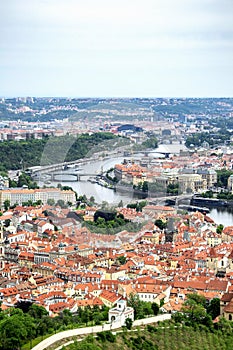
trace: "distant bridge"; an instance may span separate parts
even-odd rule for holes
[[[78,168],[80,166],[91,163],[92,162],[98,160],[97,158],[84,158],[86,159],[75,160],[77,161],[66,162],[55,164],[43,166],[39,166],[33,167],[28,168],[28,169],[30,173],[31,177],[36,179],[40,177],[42,175],[49,174],[53,173],[57,171],[61,171],[66,170],[70,165],[75,166],[75,168]],[[77,175],[76,173],[75,176]]]
[[[141,150],[143,151],[137,150],[139,151],[125,151],[123,154],[123,156],[128,157],[139,154],[143,153],[146,158],[149,154],[155,154],[155,153],[164,155],[166,157],[164,158],[169,158],[170,154],[172,154],[172,152],[165,151],[151,150]]]
[[[57,172],[53,173],[46,174],[44,175],[49,175],[51,180],[54,181],[62,181],[56,179],[56,176],[71,176],[75,177],[77,181],[80,181],[81,179],[81,177],[101,176],[102,174],[87,173],[71,172],[64,172],[56,173]],[[63,182],[69,182],[72,180],[66,179],[62,179]]]

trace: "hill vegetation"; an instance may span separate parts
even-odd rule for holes
[[[59,137],[46,137],[42,139],[30,139],[26,141],[5,141],[0,143],[1,165],[1,170],[10,170],[25,169],[32,166],[54,164],[66,161],[71,161],[85,157],[92,150],[98,151],[97,146],[110,140],[119,139],[113,135],[105,132],[103,133],[95,133],[91,135],[87,134],[83,134],[76,137],[68,135]]]
[[[196,329],[192,327],[182,326],[177,326],[173,324],[162,323],[156,326],[149,325],[143,329],[139,329],[131,331],[124,331],[115,335],[108,331],[97,334],[97,337],[89,336],[84,341],[74,343],[63,347],[64,350],[113,350],[113,346],[115,350],[196,350],[229,350],[233,349],[232,336],[232,329],[229,328],[227,332],[223,329],[215,332],[211,332],[206,329]]]
[[[220,317],[219,323],[212,322],[220,313],[220,300],[214,297],[209,304],[204,297],[194,293],[190,293],[183,305],[181,312],[177,312],[172,315],[172,319],[163,322],[159,322],[155,325],[149,325],[144,328],[133,329],[132,332],[126,331],[126,327],[120,332],[116,335],[112,334],[108,331],[101,334],[97,334],[96,338],[92,337],[88,337],[81,342],[75,342],[64,348],[67,350],[111,350],[114,342],[114,349],[137,350],[218,350],[228,350],[233,349],[232,339],[233,333],[233,322]],[[136,318],[140,318],[139,313],[142,309],[143,305],[137,297],[131,296],[129,304],[134,307]],[[157,314],[158,306],[155,310]],[[129,329],[132,327],[127,327]]]
[[[49,336],[55,333],[69,329],[95,325],[99,325],[108,319],[108,308],[104,306],[101,309],[95,305],[92,309],[88,306],[83,309],[80,308],[76,314],[72,314],[69,310],[65,310],[59,313],[59,316],[52,318],[49,316],[47,311],[44,307],[28,302],[18,302],[15,308],[10,308],[4,311],[0,310],[0,350],[6,350],[31,349],[33,345],[41,341],[45,337]]]

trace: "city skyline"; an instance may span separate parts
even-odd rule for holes
[[[97,3],[92,0],[85,1],[63,0],[36,0],[32,2],[11,0],[0,4],[1,14],[1,36],[0,45],[2,54],[0,58],[0,96],[60,96],[83,97],[233,97],[231,80],[233,69],[233,3],[229,0],[225,0],[220,3],[216,0],[175,0],[161,0],[129,1],[125,4],[122,0],[112,1],[101,0]]]

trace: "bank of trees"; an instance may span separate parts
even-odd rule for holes
[[[172,184],[168,184],[167,189],[167,193],[173,195],[178,195],[179,191],[179,184],[177,183],[170,183]]]
[[[111,139],[118,139],[113,134],[104,132],[102,133],[95,133],[91,135],[87,134],[83,134],[76,137],[67,135],[59,137],[45,137],[42,139],[30,139],[26,141],[4,141],[0,143],[1,165],[1,171],[10,170],[25,169],[29,167],[42,164],[43,165],[59,163],[66,161],[72,161],[78,159],[83,158],[92,150],[96,151],[96,146]],[[46,144],[48,148],[46,153]]]
[[[158,315],[160,305],[154,302],[153,303],[140,300],[139,296],[138,295],[130,294],[129,298],[127,302],[128,306],[132,307],[134,310],[134,318],[137,319],[141,319],[150,316],[154,315],[154,316]]]
[[[181,311],[173,314],[172,317],[176,322],[184,324],[187,326],[195,326],[200,324],[209,328],[209,329],[213,329],[213,319],[220,315],[220,301],[218,298],[214,298],[207,304],[205,297],[195,293],[191,293],[187,295],[187,300],[185,301]]]
[[[32,342],[35,337],[42,337],[57,332],[68,329],[91,325],[98,325],[102,322],[108,320],[108,308],[104,306],[101,309],[95,305],[93,308],[87,307],[83,309],[79,309],[76,314],[72,314],[69,310],[65,310],[57,316],[53,318],[49,317],[48,313],[45,308],[37,305],[24,302],[19,302],[16,308],[11,308],[4,311],[0,310],[0,350],[19,350],[24,344]]]
[[[217,170],[217,185],[218,187],[222,187],[227,188],[228,180],[228,179],[233,173],[233,171],[223,168],[224,169]]]
[[[92,232],[98,233],[109,234],[115,234],[123,230],[124,229],[130,232],[134,232],[139,230],[142,226],[142,224],[134,223],[129,220],[124,218],[123,214],[120,214],[115,211],[113,211],[97,210],[94,216],[94,221],[86,221],[82,224],[89,228]]]
[[[17,181],[13,180],[9,180],[9,187],[20,187],[27,186],[29,190],[30,189],[35,189],[40,187],[38,185],[35,180],[34,182],[32,179],[29,175],[24,172],[21,172],[23,173],[19,176]]]
[[[135,203],[131,203],[127,204],[127,208],[137,209],[135,210],[138,212],[142,212],[142,209],[147,205],[147,201],[138,201]]]
[[[192,147],[190,146],[196,147],[200,147],[205,142],[207,142],[210,146],[214,146],[218,145],[225,144],[225,142],[230,140],[232,133],[227,130],[228,129],[222,128],[222,129],[217,131],[217,132],[212,133],[214,132],[209,133],[207,132],[196,133],[191,135],[187,137],[185,144],[188,147]]]
[[[133,188],[136,190],[141,191],[146,193],[147,191],[148,193],[148,181],[142,181],[144,182],[140,182],[136,185],[133,185]]]
[[[146,140],[142,143],[142,147],[148,149],[154,149],[158,147],[158,142],[157,138],[153,135],[150,135],[147,140]]]

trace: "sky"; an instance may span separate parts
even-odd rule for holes
[[[0,96],[6,97],[19,96],[110,97],[233,97],[233,0],[29,0],[9,0],[0,2]]]

